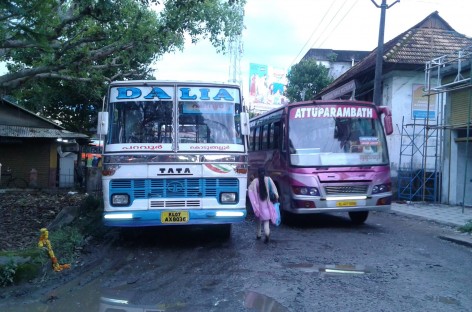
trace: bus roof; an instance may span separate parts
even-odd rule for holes
[[[312,104],[319,105],[342,104],[359,105],[363,105],[376,106],[373,102],[353,100],[308,100],[310,101],[294,102],[290,103],[279,106],[272,109],[264,113],[251,118],[251,120],[255,120],[261,118],[262,118],[279,110],[282,110],[286,108],[296,107],[302,105],[314,105]]]
[[[164,85],[175,85],[179,84],[194,85],[202,85],[209,84],[217,86],[224,86],[241,87],[235,83],[226,82],[208,81],[186,80],[128,80],[126,81],[114,81],[110,83],[110,87],[120,85],[153,85],[157,84]]]

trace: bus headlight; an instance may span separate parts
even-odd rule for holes
[[[236,193],[232,192],[224,192],[220,194],[220,202],[223,203],[236,203],[237,195]]]
[[[102,170],[102,176],[113,176],[118,168],[120,168],[120,165],[103,165]]]
[[[391,184],[387,183],[389,184],[385,184],[375,185],[372,189],[372,194],[376,194],[380,193],[389,192],[391,189]]]
[[[112,205],[117,206],[124,206],[129,205],[129,195],[127,194],[114,194],[113,196],[112,194],[111,201]]]
[[[320,195],[318,188],[314,187],[304,187],[294,186],[292,187],[294,194],[299,195],[317,196],[321,196]]]

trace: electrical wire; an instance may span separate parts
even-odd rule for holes
[[[360,1],[358,0],[357,1],[353,3],[346,13],[344,15],[338,22],[334,28],[333,28],[328,36],[326,36],[325,40],[322,41],[319,45],[320,47],[323,46],[323,45],[328,38],[330,38],[332,33],[337,29],[340,24],[352,10],[355,5]],[[312,47],[313,48],[315,44],[313,44]]]
[[[311,35],[299,52],[292,62],[291,61],[290,67],[294,64],[299,57],[301,53],[305,50],[306,47],[312,39],[315,34],[319,28],[321,24],[322,24],[336,2],[337,1],[332,1],[330,6],[323,16],[323,17],[316,27],[315,28]]]
[[[333,21],[337,16],[341,10],[345,5],[347,1],[348,0],[345,0],[333,17],[331,19],[324,29],[323,28],[322,34],[324,35],[329,26],[331,25]],[[321,37],[320,35],[311,46],[311,47],[315,46],[318,41]]]

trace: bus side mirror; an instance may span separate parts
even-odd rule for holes
[[[380,105],[379,110],[384,116],[384,126],[385,132],[388,136],[389,135],[393,133],[393,126],[392,115],[390,109],[386,106],[381,106]]]
[[[393,125],[392,116],[390,115],[385,115],[384,118],[384,125],[385,131],[387,135],[391,135],[393,132]]]
[[[99,135],[107,135],[108,131],[108,112],[99,112],[98,114],[97,133]]]
[[[247,112],[243,112],[240,114],[241,130],[241,134],[244,135],[249,135],[250,131],[249,124],[249,115]]]
[[[393,133],[393,128],[392,113],[388,107],[389,106],[379,106],[378,111],[380,111],[380,113],[384,115],[384,124],[385,134],[389,135]]]

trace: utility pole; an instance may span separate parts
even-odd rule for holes
[[[379,31],[378,43],[376,57],[375,73],[374,82],[374,91],[373,102],[377,105],[381,105],[381,86],[382,78],[383,52],[384,37],[385,21],[386,9],[388,9],[400,1],[401,0],[397,0],[390,5],[386,5],[386,0],[382,0],[381,6],[379,5],[373,0],[371,0],[377,8],[381,8],[381,13]]]

